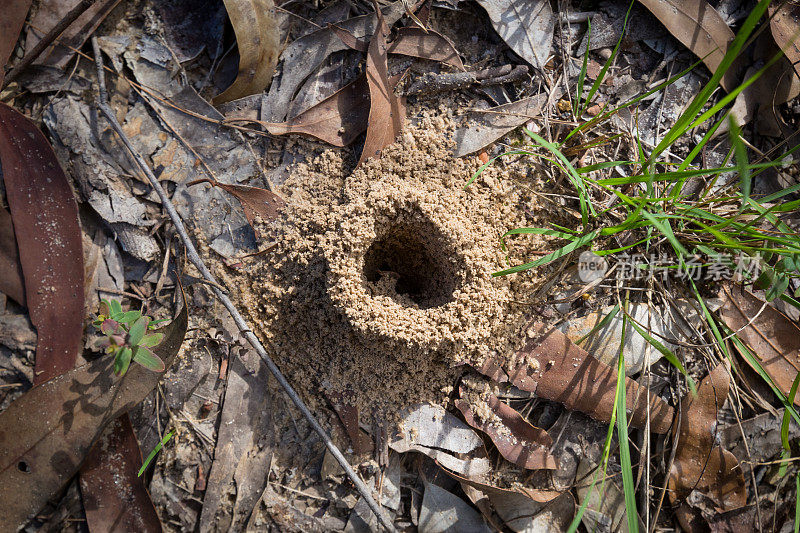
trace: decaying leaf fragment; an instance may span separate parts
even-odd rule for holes
[[[505,459],[523,468],[532,469],[557,469],[555,458],[548,452],[553,441],[546,431],[532,425],[515,410],[492,394],[478,392],[477,387],[473,388],[462,383],[461,389],[461,399],[455,402],[456,407],[462,412],[467,423],[487,434]]]
[[[0,493],[0,531],[12,531],[29,519],[77,472],[93,444],[108,423],[140,402],[157,384],[161,376],[138,365],[133,366],[123,377],[114,375],[113,358],[103,357],[75,368],[33,388],[14,402],[0,414],[0,486],[5,487]],[[180,349],[188,324],[188,311],[185,302],[178,316],[166,327],[164,341],[153,349],[169,367]]]
[[[370,103],[369,119],[364,147],[358,163],[359,166],[369,158],[379,155],[382,149],[395,141],[402,129],[405,115],[405,110],[401,101],[394,93],[389,79],[387,57],[389,28],[376,0],[373,0],[378,23],[367,52],[366,71],[367,82],[369,87]]]
[[[726,52],[729,44],[734,39],[735,34],[717,11],[705,0],[639,0],[643,5],[657,17],[673,36],[693,52],[698,58],[702,60],[712,73],[715,72]],[[733,90],[737,83],[735,68],[730,68],[719,83],[727,91]]]
[[[343,392],[333,391],[325,391],[325,395],[329,400],[341,422],[348,436],[356,454],[362,454],[369,453],[373,448],[373,442],[369,435],[361,432],[360,425],[360,417],[355,395],[351,388],[347,388]]]
[[[726,365],[720,364],[699,385],[696,396],[687,395],[682,404],[681,424],[677,431],[678,435],[677,451],[668,482],[670,498],[674,502],[681,502],[695,489],[710,500],[717,512],[729,511],[745,506],[747,498],[747,492],[742,471],[736,458],[732,453],[714,444],[718,424],[717,413],[724,403],[729,391],[730,377]]]
[[[273,0],[223,0],[236,35],[240,58],[238,75],[230,87],[212,100],[215,105],[240,98],[263,91],[270,83],[280,50],[279,29],[274,13],[275,7]]]
[[[598,420],[609,422],[614,405],[617,377],[616,370],[596,359],[583,349],[572,342],[560,331],[538,322],[532,322],[527,329],[529,336],[524,347],[508,361],[489,358],[477,371],[498,382],[509,382],[522,390],[534,393],[540,397],[563,403],[567,408],[581,411]],[[630,425],[641,428],[645,427],[649,413],[650,421],[650,430],[656,433],[665,433],[671,428],[675,410],[655,395],[649,394],[649,405],[647,390],[632,379],[625,377],[627,409],[630,417]]]
[[[781,391],[788,395],[793,381],[800,370],[800,327],[776,309],[755,296],[747,290],[725,287],[720,294],[723,304],[719,311],[722,318],[729,328],[734,331],[760,361],[760,364]],[[795,405],[800,406],[800,398],[795,397]],[[750,358],[744,358],[750,365]]]
[[[485,474],[493,468],[486,457],[483,441],[474,430],[441,407],[426,403],[408,408],[402,415],[402,420],[397,430],[389,439],[389,447],[399,453],[416,451],[427,455],[448,469],[461,475],[471,478]]]
[[[36,326],[38,335],[35,370],[37,382],[45,381],[72,368],[82,345],[84,308],[83,267],[83,253],[77,206],[72,190],[51,146],[40,130],[26,117],[7,105],[0,103],[0,152],[7,199],[14,224],[14,231],[19,248],[19,258],[23,273],[27,301],[31,322]]]
[[[245,216],[252,227],[254,228],[258,217],[264,222],[272,220],[278,217],[281,209],[285,206],[285,201],[278,195],[268,190],[256,187],[225,183],[208,179],[202,179],[192,182],[192,184],[203,183],[208,183],[213,186],[220,188],[232,195],[239,201],[243,209]]]

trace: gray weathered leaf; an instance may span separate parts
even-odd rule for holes
[[[555,19],[549,0],[476,0],[486,10],[496,31],[511,49],[534,67],[541,70],[547,61],[551,48]]]
[[[454,533],[460,531],[478,533],[487,533],[491,531],[486,525],[479,513],[460,498],[440,487],[425,481],[425,489],[419,517],[419,533]]]
[[[455,155],[459,157],[473,153],[494,142],[513,129],[529,121],[540,113],[547,100],[547,94],[542,93],[531,97],[492,108],[485,113],[481,113],[466,126],[457,129],[454,136],[456,141]]]
[[[460,420],[440,407],[429,404],[420,404],[407,410],[396,432],[389,440],[389,447],[400,453],[416,451],[429,456],[447,468],[467,477],[483,474],[491,470],[491,465],[486,457],[483,442],[476,432]]]

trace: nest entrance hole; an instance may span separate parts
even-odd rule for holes
[[[449,240],[434,223],[419,216],[411,217],[404,216],[395,221],[369,248],[364,257],[364,274],[367,281],[374,284],[384,284],[393,289],[388,292],[394,296],[405,295],[422,309],[427,309],[444,305],[452,301],[454,292],[461,282],[463,258],[451,244]]]

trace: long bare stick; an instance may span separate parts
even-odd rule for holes
[[[328,449],[345,471],[381,524],[386,530],[392,532],[396,531],[389,519],[372,496],[368,487],[353,469],[345,458],[269,356],[260,341],[253,333],[233,303],[219,287],[218,283],[201,258],[192,242],[180,217],[166,193],[144,159],[132,145],[109,105],[102,57],[96,37],[92,37],[92,43],[98,75],[99,97],[96,105],[117,134],[147,178],[159,197],[185,247],[187,256],[205,279],[211,283],[212,290],[229,312],[240,331],[250,343],[289,397],[311,425],[323,441]]]

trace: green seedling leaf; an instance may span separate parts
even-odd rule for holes
[[[123,312],[121,304],[118,300],[113,299],[111,300],[104,300],[109,310],[109,315],[115,315],[120,314]]]
[[[132,350],[127,347],[122,347],[117,353],[115,357],[114,366],[114,370],[116,374],[120,376],[125,374],[129,367],[132,357]]]
[[[138,346],[142,340],[146,331],[147,331],[147,326],[149,321],[149,317],[139,317],[133,324],[130,329],[128,336],[128,341],[131,346]]]
[[[771,301],[781,296],[785,292],[788,287],[790,281],[789,277],[784,274],[777,274],[774,282],[768,289],[765,294],[767,301]]]
[[[788,438],[789,424],[791,419],[791,415],[788,410],[785,410],[781,427],[781,440],[784,450],[790,451],[790,446]],[[789,394],[787,398],[789,402],[794,403],[798,387],[800,384],[800,372],[798,372],[792,384]]]
[[[153,347],[159,344],[163,338],[163,333],[153,333],[144,336],[142,340],[138,345],[148,347]]]
[[[161,440],[148,455],[138,473],[138,478],[142,475],[157,454],[166,443],[174,436],[175,431],[174,429],[166,435]]]
[[[143,346],[137,346],[135,349],[133,359],[138,363],[146,368],[155,372],[163,372],[165,368],[164,362],[149,349]]]
[[[116,321],[117,319],[120,323],[129,324],[137,320],[142,317],[142,311],[134,310],[118,314],[115,318]]]

